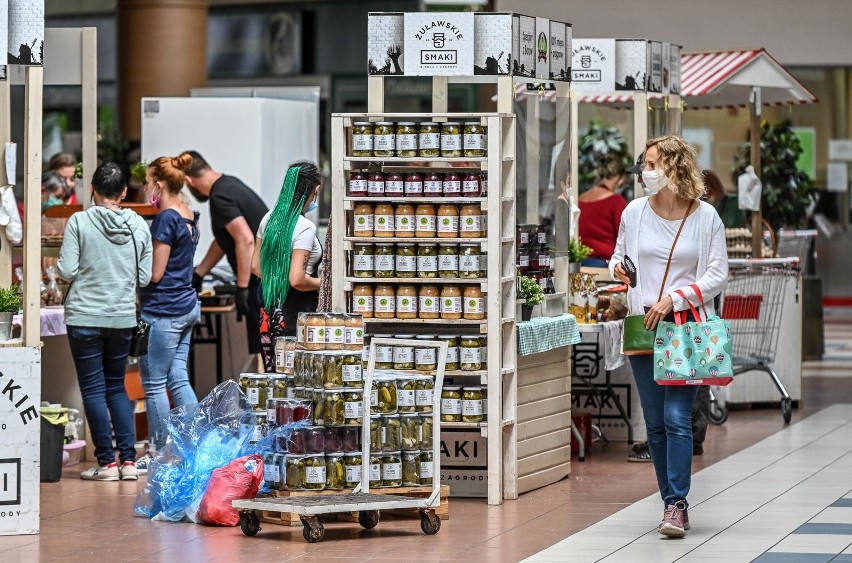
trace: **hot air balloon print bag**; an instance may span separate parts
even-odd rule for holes
[[[708,318],[705,309],[704,321],[696,308],[681,290],[676,292],[688,302],[696,322],[687,321],[687,311],[675,312],[675,322],[662,321],[658,323],[654,345],[654,379],[660,385],[729,385],[733,379],[731,350],[730,323],[714,315]],[[694,290],[703,307],[703,298],[697,285],[691,284]]]

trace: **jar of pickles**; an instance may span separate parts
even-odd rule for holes
[[[399,487],[402,483],[402,472],[401,451],[386,452],[381,459],[381,486],[385,488],[392,487]]]
[[[459,360],[459,337],[455,335],[439,335],[438,339],[446,341],[448,345],[446,365],[445,368],[448,371],[455,371],[460,369]]]
[[[382,487],[382,466],[383,454],[379,453],[370,454],[370,469],[369,484],[370,488],[378,488]]]
[[[414,122],[398,122],[396,126],[396,155],[399,157],[417,157],[417,129]]]
[[[488,355],[487,350],[487,336],[480,336],[478,337],[480,349],[480,353],[481,369],[486,371],[487,367],[487,359]],[[483,393],[485,393],[485,389],[483,389]]]
[[[401,452],[402,464],[402,486],[419,486],[420,482],[419,467],[420,450],[409,450]]]
[[[404,179],[404,195],[408,197],[419,197],[423,195],[423,176],[419,173],[416,172],[407,174]]]
[[[382,428],[381,432],[382,444],[382,451],[387,452],[400,450],[401,442],[401,427],[399,414],[381,415]]]
[[[395,236],[398,238],[410,238],[415,236],[416,219],[415,208],[412,204],[403,203],[396,206],[395,213]]]
[[[485,419],[482,387],[464,387],[462,390],[462,422],[475,423],[483,422]]]
[[[296,345],[295,337],[277,337],[275,343],[276,367],[276,372],[284,374],[292,375],[294,366],[293,364]]]
[[[324,390],[324,422],[326,426],[341,426],[345,424],[344,409],[344,388],[332,388]]]
[[[393,172],[387,174],[385,181],[385,197],[402,197],[404,194],[404,178],[401,173]]]
[[[285,459],[286,467],[286,478],[287,488],[291,490],[324,490],[326,482],[326,467],[324,455],[300,455],[288,454]]]
[[[418,413],[428,414],[433,412],[433,398],[434,380],[430,377],[420,377],[416,379],[415,400],[415,406]]]
[[[248,403],[253,410],[261,410],[265,409],[266,401],[268,398],[268,376],[264,374],[244,373],[240,375],[240,386],[246,398]]]
[[[320,388],[316,388],[314,389],[306,389],[306,394],[313,402],[313,424],[316,426],[325,426],[325,418],[324,389]]]
[[[394,124],[391,122],[386,122],[377,122],[374,127],[374,143],[373,152],[374,156],[378,157],[382,156],[387,157],[393,157],[395,153],[395,137]]]
[[[415,395],[416,387],[416,378],[412,377],[402,377],[397,379],[397,402],[398,412],[403,413],[415,413],[416,411]]]
[[[374,247],[374,276],[378,278],[390,278],[395,277],[396,273],[395,264],[396,264],[395,245],[391,243],[377,243]]]
[[[422,426],[420,449],[426,448],[431,449],[434,443],[433,431],[432,416],[421,416]]]
[[[345,477],[345,468],[343,460],[343,452],[331,452],[325,454],[326,472],[326,479],[325,488],[329,490],[343,490],[346,484]]]
[[[361,277],[365,278],[374,276],[374,246],[370,243],[357,243],[353,244],[352,263],[353,277]]]
[[[381,452],[383,436],[382,429],[383,428],[380,414],[373,414],[370,418],[370,427],[369,431],[370,441],[370,452]]]
[[[480,274],[480,260],[481,252],[479,243],[464,243],[459,246],[459,258],[458,277],[469,279],[478,278]]]
[[[462,318],[463,309],[462,308],[462,292],[461,288],[457,286],[447,285],[442,288],[441,293],[441,312],[440,319],[457,320]]]
[[[374,211],[374,237],[393,238],[395,235],[395,211],[393,205],[386,203],[380,203],[375,206]]]
[[[354,207],[353,214],[353,236],[358,237],[372,237],[374,233],[374,207],[367,203],[359,203]]]
[[[388,377],[383,377],[373,380],[376,384],[377,396],[377,403],[375,407],[375,411],[382,414],[389,414],[397,412],[397,391],[395,379]]]
[[[463,149],[465,157],[486,157],[486,128],[478,122],[469,121],[464,123],[463,136]]]
[[[342,372],[343,386],[347,388],[363,388],[363,372],[360,354],[352,354],[344,357],[341,370]],[[361,345],[363,348],[363,343]]]
[[[418,154],[422,157],[440,157],[441,137],[439,124],[434,122],[421,122],[418,128]]]
[[[486,318],[485,307],[485,295],[481,290],[480,286],[477,285],[465,286],[463,297],[463,318],[470,320],[482,320]]]
[[[437,349],[430,346],[418,347],[415,348],[415,369],[419,371],[426,371],[430,372],[437,369]],[[430,341],[434,338],[430,335],[417,335],[416,340]]]
[[[441,399],[441,422],[462,422],[461,399],[461,386],[444,386],[442,390]]]
[[[416,248],[413,243],[399,243],[396,245],[395,258],[395,263],[396,277],[403,278],[415,278],[417,271],[417,257]]]
[[[419,478],[420,476],[419,484],[423,486],[427,485],[431,486],[433,483],[434,469],[433,452],[429,450],[421,450],[419,458]]]
[[[479,204],[465,204],[460,207],[459,214],[459,237],[466,238],[480,238],[484,236],[483,224],[480,206]]]
[[[438,248],[438,278],[455,278],[459,277],[459,249],[457,245],[449,243],[449,244],[441,243]]]
[[[290,379],[285,375],[273,375],[275,374],[269,376],[269,386],[267,394],[269,399],[274,398],[286,398]],[[281,338],[293,338],[291,337],[278,337]],[[291,364],[291,371],[292,369],[292,362]]]
[[[362,197],[367,196],[368,192],[367,179],[367,174],[360,171],[353,171],[349,177],[349,195],[353,197]]]
[[[372,123],[366,122],[354,122],[352,130],[352,155],[356,157],[371,157],[373,153],[373,127]]]
[[[442,204],[438,207],[437,214],[437,238],[455,238],[459,236],[459,212],[458,207],[454,204]]]
[[[393,369],[398,370],[414,370],[414,347],[407,344],[398,344],[393,346]],[[408,334],[403,334],[401,335],[397,335],[396,338],[402,340],[413,340],[414,335]],[[415,291],[413,286],[405,286],[411,288],[412,291]]]
[[[416,227],[415,236],[419,238],[424,238],[435,237],[437,225],[437,216],[435,207],[430,204],[419,204],[416,208],[415,213]]]
[[[375,344],[376,352],[375,369],[393,369],[393,346],[390,344]],[[393,336],[386,334],[377,334],[376,338],[390,338]],[[376,381],[374,378],[373,384],[376,388]]]
[[[423,190],[423,197],[441,197],[443,194],[443,180],[442,175],[436,172],[430,172],[424,177]]]
[[[461,157],[463,153],[462,146],[462,131],[459,122],[453,122],[449,121],[443,123],[441,129],[441,157],[447,157],[452,158],[457,157]]]
[[[411,450],[418,449],[421,438],[422,430],[422,420],[419,414],[416,413],[400,414],[401,438],[401,448],[404,450]]]
[[[369,197],[384,197],[385,193],[385,175],[379,172],[373,172],[368,175],[367,185]]]
[[[452,172],[444,174],[442,186],[443,197],[460,197],[462,189],[461,186],[462,177],[457,173]]]
[[[361,426],[364,409],[363,402],[363,393],[362,389],[343,389],[343,425],[350,426]]]
[[[418,318],[425,319],[436,319],[440,318],[440,291],[437,286],[431,285],[424,285],[420,287],[418,294]]]
[[[462,197],[480,197],[482,192],[481,187],[481,181],[479,176],[474,172],[467,172],[462,180]]]
[[[359,314],[364,318],[373,318],[373,287],[369,285],[354,285],[352,292],[352,312]]]
[[[460,347],[460,367],[462,371],[477,371],[482,369],[479,338],[475,336],[465,336],[461,338]]]
[[[360,453],[356,454],[353,452],[349,455],[345,455],[343,459],[345,476],[345,487],[349,489],[354,489],[360,484],[362,475],[362,458]]]
[[[437,268],[438,256],[436,243],[420,243],[417,247],[417,258],[416,262],[417,272],[417,277],[424,278],[437,278]]]

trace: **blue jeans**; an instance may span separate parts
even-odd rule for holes
[[[606,268],[608,265],[608,261],[602,258],[594,257],[588,257],[581,261],[581,266],[592,267]]]
[[[678,501],[686,501],[691,482],[692,454],[693,449],[691,420],[693,406],[698,390],[697,386],[684,385],[670,386],[660,386],[653,380],[653,355],[631,355],[629,359],[643,410],[647,433],[649,447],[661,495],[666,507]]]
[[[165,445],[167,436],[166,421],[170,408],[166,388],[170,392],[174,406],[193,405],[198,402],[196,395],[190,384],[187,368],[187,362],[193,326],[200,322],[200,303],[197,302],[194,308],[186,314],[175,316],[160,316],[142,312],[142,319],[151,325],[148,349],[148,354],[140,358],[141,381],[146,395],[147,413],[151,446],[159,452]]]
[[[71,352],[75,365],[86,417],[95,448],[95,452],[99,465],[105,466],[115,461],[115,451],[113,447],[110,420],[115,433],[116,443],[121,463],[135,460],[135,433],[132,407],[125,388],[125,372],[133,328],[119,329],[100,327],[67,326],[67,330]]]

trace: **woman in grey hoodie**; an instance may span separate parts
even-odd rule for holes
[[[136,311],[137,285],[146,286],[151,278],[152,250],[150,233],[146,222],[133,210],[119,208],[126,194],[126,185],[120,168],[115,163],[108,163],[95,170],[92,180],[94,206],[75,214],[68,221],[57,267],[60,275],[71,283],[65,300],[65,317],[70,345],[83,400],[86,418],[93,439],[98,465],[80,473],[83,479],[108,481],[137,479],[135,460],[135,437],[132,407],[124,386],[126,365],[132,335],[137,322]],[[111,434],[110,421],[114,430],[120,463],[116,463]]]

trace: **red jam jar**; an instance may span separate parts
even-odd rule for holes
[[[443,196],[448,197],[460,197],[462,190],[462,178],[458,173],[452,172],[444,175],[442,186]]]
[[[441,197],[443,194],[443,179],[440,173],[430,172],[425,176],[423,184],[423,195],[426,197]]]
[[[345,427],[326,427],[325,432],[325,453],[342,451],[343,441],[343,434],[342,432]]]
[[[297,422],[305,420],[309,421],[313,419],[313,401],[309,400],[297,400],[292,412],[292,418],[293,422]],[[279,422],[279,425],[286,424],[282,422]],[[277,418],[277,420],[281,420],[281,418]]]
[[[348,453],[361,452],[361,426],[346,426],[339,429],[342,431],[342,451]]]
[[[469,171],[463,178],[462,183],[462,197],[479,197],[481,194],[481,181],[479,175]]]
[[[306,453],[311,454],[321,454],[325,452],[325,427],[319,426],[313,426],[305,429],[306,431],[306,438],[305,443]]]
[[[525,274],[530,270],[529,248],[526,244],[522,244],[524,245],[518,246],[516,264],[518,269],[520,273]]]
[[[390,197],[400,197],[404,196],[404,178],[402,174],[398,173],[389,173],[385,180],[385,196]]]
[[[349,179],[349,196],[362,197],[367,195],[368,191],[368,177],[365,173],[358,171],[351,173]]]
[[[368,178],[367,187],[368,185],[368,196],[375,197],[385,197],[385,176],[381,173],[371,173]]]
[[[424,186],[423,185],[423,176],[418,173],[410,173],[405,176],[404,183],[404,192],[405,196],[419,197],[423,195]]]

